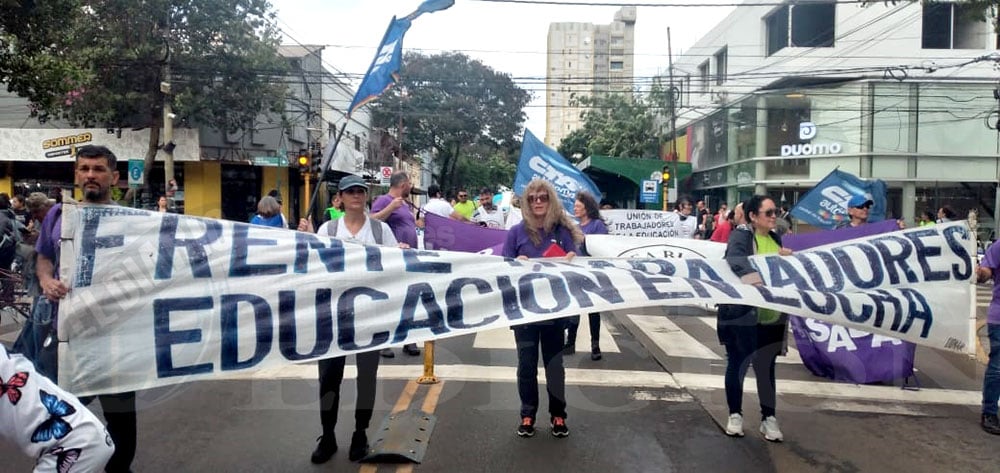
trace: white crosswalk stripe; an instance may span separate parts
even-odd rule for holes
[[[512,331],[508,327],[477,332],[473,344],[473,348],[484,349],[508,349],[513,351],[516,347]],[[603,353],[620,353],[620,349],[615,341],[607,321],[602,317],[600,329],[600,348]],[[590,352],[590,345],[589,322],[586,315],[582,315],[575,344],[577,352]]]

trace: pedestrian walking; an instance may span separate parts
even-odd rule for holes
[[[519,437],[532,437],[535,432],[535,423],[539,400],[537,375],[539,348],[546,376],[546,387],[552,436],[565,437],[570,434],[566,422],[565,374],[562,357],[564,337],[564,324],[562,318],[513,326],[518,358],[517,383],[521,406],[520,411],[521,421],[516,431]],[[567,259],[572,259],[577,253],[577,243],[583,241],[583,235],[559,204],[559,198],[552,185],[545,181],[537,179],[530,182],[524,190],[524,202],[523,221],[510,229],[504,247],[503,256],[518,259],[538,258],[550,255],[563,255]]]
[[[608,234],[608,229],[601,216],[596,199],[591,194],[582,191],[577,193],[574,205],[574,215],[579,221],[581,230],[584,235],[597,234]],[[599,342],[601,321],[599,312],[588,313],[588,322],[591,340],[591,359],[595,361],[602,359],[602,355]],[[580,315],[566,318],[567,334],[563,354],[574,354],[577,333],[580,322]],[[585,243],[580,248],[581,256],[589,256]]]
[[[319,227],[316,233],[346,241],[368,245],[397,246],[397,241],[388,225],[367,215],[365,211],[368,187],[359,176],[350,175],[341,179],[338,190],[345,212],[343,217],[328,221]],[[320,412],[322,432],[317,445],[311,456],[311,463],[319,464],[327,462],[338,449],[335,433],[340,401],[340,389],[343,379],[346,356],[322,359],[318,363],[319,378]],[[367,455],[369,446],[366,432],[372,418],[377,384],[377,372],[380,358],[378,350],[356,354],[357,372],[357,399],[355,411],[355,426],[348,454],[349,461],[358,461]],[[312,231],[312,224],[303,218],[298,225],[298,231]],[[355,314],[355,318],[360,319],[375,314]]]
[[[775,364],[777,356],[785,353],[787,345],[787,316],[775,310],[739,305],[719,305],[717,329],[719,340],[726,347],[727,361],[725,373],[725,390],[729,413],[725,434],[732,436],[743,436],[743,384],[749,365],[753,364],[761,410],[761,420],[760,431],[766,440],[779,442],[784,439],[776,418],[776,387]],[[755,254],[772,254],[791,255],[791,250],[781,247],[781,237],[774,231],[778,214],[774,201],[770,197],[757,195],[744,204],[748,224],[739,227],[731,233],[724,257],[733,271],[744,283],[758,285],[763,283],[760,275],[748,258]]]

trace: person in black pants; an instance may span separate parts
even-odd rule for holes
[[[601,216],[596,199],[589,192],[581,191],[577,193],[574,205],[574,215],[579,220],[581,232],[585,234],[609,234],[608,230]],[[591,342],[591,359],[595,361],[602,359],[602,355],[599,344],[600,332],[600,312],[589,313],[588,319]],[[579,316],[566,317],[567,335],[563,354],[568,355],[575,353],[575,342],[580,320]],[[580,247],[581,255],[588,256],[585,241]]]

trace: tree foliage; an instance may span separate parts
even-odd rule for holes
[[[478,61],[460,53],[448,52],[435,55],[426,55],[412,52],[405,55],[400,82],[376,102],[372,111],[373,126],[396,129],[401,116],[404,134],[403,146],[408,154],[429,150],[435,153],[435,162],[439,165],[438,182],[446,189],[463,183],[458,181],[457,170],[462,156],[468,156],[470,164],[488,161],[487,157],[497,154],[508,156],[514,154],[520,147],[519,139],[526,116],[524,110],[530,99],[530,93],[517,86],[508,74],[498,72]]]
[[[571,159],[593,155],[600,155],[625,158],[657,158],[661,138],[656,121],[657,112],[668,109],[666,94],[660,87],[654,85],[652,92],[646,95],[613,93],[579,97],[574,100],[575,104],[582,108],[583,126],[567,135],[559,144],[558,151],[564,156]]]
[[[282,110],[284,91],[282,81],[273,79],[283,73],[286,63],[276,52],[279,37],[268,0],[50,0],[30,2],[0,0],[5,7],[0,26],[0,79],[6,81],[9,90],[30,100],[33,115],[41,122],[58,118],[75,126],[117,128],[150,128],[150,146],[145,166],[151,169],[158,144],[165,96],[160,84],[169,80],[165,73],[170,68],[169,84],[177,124],[201,124],[217,130],[231,132],[250,127],[261,112]],[[11,2],[18,7],[6,9]]]

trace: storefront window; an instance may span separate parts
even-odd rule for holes
[[[921,83],[920,88],[919,104],[920,118],[918,126],[917,151],[922,154],[941,154],[975,156],[992,156],[996,154],[997,140],[997,132],[984,126],[984,117],[996,109],[996,100],[993,95],[994,86],[980,85],[945,84],[929,84]]]

